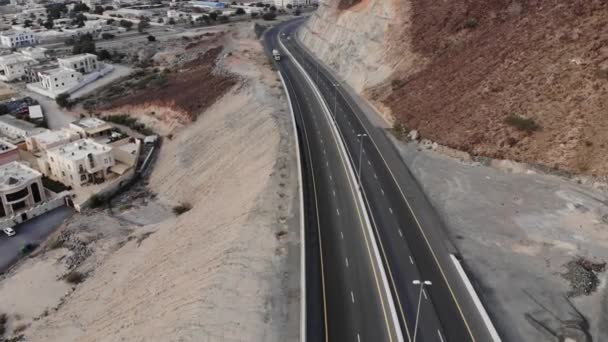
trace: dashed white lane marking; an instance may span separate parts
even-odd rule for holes
[[[393,213],[393,212],[392,208],[389,207],[389,211],[392,215]]]
[[[376,172],[375,174],[374,172],[374,178],[377,179],[378,179],[377,176]]]
[[[345,262],[347,269],[349,267],[349,263],[348,258],[345,258]]]
[[[333,179],[332,175],[329,176],[330,180],[334,181],[333,180]]]
[[[336,209],[337,215],[340,216],[340,212],[339,209]]]
[[[399,232],[400,237],[403,237],[403,234],[401,229],[398,229],[398,234]]]
[[[384,195],[384,191],[381,187],[381,194]]]
[[[326,161],[326,165],[328,168],[328,161]]]
[[[360,336],[358,332],[357,334],[357,341],[360,342],[361,342]]]
[[[353,134],[355,133],[355,130],[353,129],[351,129]]]
[[[323,153],[324,154],[326,154],[326,150],[324,148]]]
[[[332,193],[335,198],[336,194],[335,190],[332,190]]]
[[[349,121],[348,120],[348,125],[351,126],[351,122]]]
[[[353,292],[351,290],[350,295],[351,293],[351,299],[352,303],[355,303],[355,300]]]
[[[341,232],[340,231],[341,237],[341,239],[344,239],[343,233]]]
[[[444,341],[441,333],[440,330],[437,330],[438,335],[441,342],[442,342]]]
[[[413,264],[414,264],[413,258],[410,256],[409,257],[410,263]]]
[[[371,165],[371,163],[368,159],[367,161],[368,165],[372,166]]]
[[[423,288],[422,292],[425,299],[426,300],[428,300],[426,293],[426,292]]]

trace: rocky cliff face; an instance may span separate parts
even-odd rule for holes
[[[344,1],[324,2],[300,33],[303,42],[356,89],[409,128],[419,130],[422,137],[478,155],[522,161],[571,172],[600,176],[608,176],[608,114],[608,2],[599,0],[472,0],[436,1],[414,0],[363,0],[358,2]]]
[[[410,24],[396,18],[409,10],[409,6],[405,4],[397,5],[398,1],[390,0],[343,0],[339,2],[326,0],[320,2],[320,8],[305,24],[300,31],[300,38],[306,45],[335,70],[353,87],[359,91],[378,84],[384,81],[399,67],[413,68],[417,55],[410,53],[407,40],[398,46],[392,43],[396,32],[404,32]]]

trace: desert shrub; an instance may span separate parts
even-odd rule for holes
[[[57,95],[56,99],[55,99],[58,106],[62,108],[67,108],[71,107],[72,103],[70,99],[70,95],[67,93],[62,93],[58,95]]]
[[[180,204],[173,207],[172,210],[175,215],[180,215],[192,209],[192,205],[186,202],[187,203],[180,203]]]
[[[0,313],[0,336],[4,335],[6,328],[6,322],[7,324],[8,317],[6,313]]]
[[[407,137],[409,133],[409,130],[406,125],[401,122],[396,121],[393,125],[392,130],[392,131],[394,135],[398,140],[403,140],[401,141],[407,140]]]
[[[276,14],[271,12],[270,12],[263,14],[262,18],[267,21],[271,21],[276,19]]]
[[[21,323],[17,325],[16,325],[13,330],[13,334],[17,335],[21,333],[27,329],[28,325],[25,323]]]
[[[103,201],[102,197],[99,196],[95,194],[95,195],[92,196],[90,200],[90,207],[92,208],[96,208],[101,206],[102,204],[103,206]]]
[[[60,238],[58,237],[50,241],[48,246],[50,250],[57,249],[63,247],[64,243],[64,241]]]
[[[85,277],[86,276],[82,273],[77,271],[72,271],[70,272],[64,276],[64,280],[69,283],[72,284],[78,284],[84,281]]]
[[[524,131],[530,133],[538,130],[540,127],[534,120],[530,118],[526,118],[516,114],[513,114],[506,117],[504,121],[507,124],[517,129],[517,130]]]
[[[477,28],[479,24],[478,20],[474,18],[468,18],[464,23],[464,28],[471,29]]]

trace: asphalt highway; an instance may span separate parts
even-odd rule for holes
[[[300,45],[294,33],[301,21],[297,20],[278,25],[265,34],[265,44],[268,51],[274,48],[282,52],[283,58],[276,64],[284,79],[290,95],[301,140],[306,202],[308,325],[308,341],[395,341],[399,339],[421,341],[491,341],[489,334],[450,258],[441,223],[432,207],[382,130],[371,124],[357,103],[332,75]],[[360,181],[364,209],[356,201]],[[381,267],[372,252],[374,243],[379,255]],[[429,282],[423,289],[414,281]],[[354,171],[354,177],[349,175],[348,168]],[[312,82],[320,92],[315,93]]]

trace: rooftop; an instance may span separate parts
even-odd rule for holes
[[[33,131],[40,128],[37,127],[32,123],[26,121],[20,120],[9,114],[5,114],[7,115],[0,115],[0,123],[4,123],[6,125],[14,127],[22,130],[29,131]],[[41,132],[45,129],[40,129],[40,133]]]
[[[106,121],[93,117],[89,117],[87,118],[83,118],[79,120],[72,122],[72,124],[86,129],[90,129],[100,127],[104,125],[108,125]]]
[[[61,141],[67,140],[76,133],[74,132],[71,133],[68,129],[63,129],[61,130],[53,131],[49,130],[39,134],[32,136],[32,138],[35,138],[38,142],[40,144],[46,145]]]
[[[32,180],[41,176],[41,173],[31,168],[20,162],[14,161],[0,166],[0,191],[4,191],[18,187]]]
[[[16,149],[18,147],[8,142],[4,140],[0,139],[0,153],[2,153]]]
[[[0,36],[9,36],[19,34],[31,34],[34,32],[27,30],[5,30],[7,31],[2,31],[0,32]]]
[[[51,77],[57,75],[65,74],[66,73],[71,73],[75,71],[68,70],[64,68],[58,67],[56,68],[55,68],[44,70],[42,70],[38,71],[42,74],[47,75]]]
[[[4,64],[7,65],[21,63],[27,62],[31,61],[31,59],[19,53],[11,53],[13,54],[3,55],[5,56],[0,56],[0,64]]]
[[[67,57],[63,58],[57,58],[57,61],[60,62],[65,62],[70,63],[77,62],[83,59],[83,58],[92,57],[97,58],[97,56],[89,53],[83,53],[85,54],[80,54]]]
[[[91,153],[93,154],[111,151],[111,147],[96,142],[90,139],[82,139],[63,146],[52,149],[47,152],[50,154],[54,154],[70,160],[79,160],[86,157],[86,156]]]

